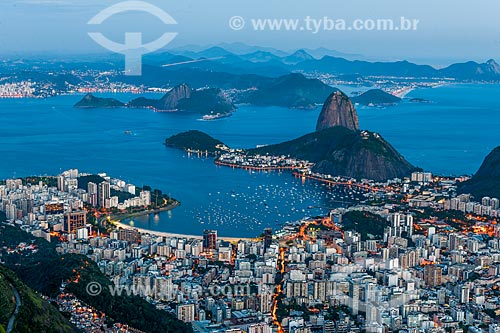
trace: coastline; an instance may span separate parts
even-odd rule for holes
[[[157,236],[171,238],[182,238],[202,240],[203,236],[199,235],[195,235],[174,233],[168,232],[158,231],[135,227],[128,224],[123,223],[122,221],[133,217],[145,216],[158,213],[172,210],[182,204],[178,201],[172,204],[158,209],[153,210],[149,210],[126,214],[110,215],[103,218],[107,220],[108,216],[109,216],[110,222],[116,229],[130,229],[139,231],[142,234],[156,235]],[[230,237],[218,236],[218,240],[219,239],[233,243],[242,240],[246,240],[250,241],[256,238],[234,237]]]
[[[121,221],[125,219],[136,217],[145,216],[158,213],[172,210],[176,208],[181,205],[180,201],[175,200],[175,202],[171,204],[164,207],[159,208],[150,210],[144,210],[137,212],[128,213],[120,214],[114,214],[108,215],[105,217],[109,216],[111,220],[116,220]]]
[[[136,230],[142,234],[146,234],[170,238],[182,238],[202,240],[203,236],[196,235],[182,234],[168,232],[156,231],[151,230],[142,228],[134,227],[130,225],[122,223],[121,221],[114,221],[114,220],[110,222],[117,228]],[[232,237],[217,236],[218,238],[224,241],[233,242],[237,242],[242,240],[250,241],[256,239],[254,238]]]

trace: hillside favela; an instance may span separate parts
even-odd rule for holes
[[[500,332],[500,67],[500,3],[490,0],[395,1],[237,1],[3,0],[0,4],[0,333],[496,333]]]

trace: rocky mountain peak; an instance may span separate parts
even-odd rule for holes
[[[192,89],[186,84],[182,84],[175,87],[164,96],[160,101],[161,108],[164,110],[176,109],[180,100],[190,98],[192,93]]]
[[[356,131],[359,129],[359,123],[356,111],[352,103],[346,94],[340,91],[336,91],[327,98],[324,104],[317,123],[316,130],[319,131],[336,126],[341,126]]]

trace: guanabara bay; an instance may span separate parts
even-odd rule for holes
[[[500,64],[498,0],[428,2],[383,0],[333,1],[193,1],[3,0],[0,9],[0,333],[500,333]]]

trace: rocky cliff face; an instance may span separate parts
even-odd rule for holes
[[[329,96],[325,102],[317,122],[316,131],[320,131],[326,129],[336,126],[341,126],[355,131],[359,129],[359,123],[357,114],[351,101],[345,94],[339,91],[336,91]]]
[[[179,102],[184,99],[189,99],[192,93],[192,89],[186,84],[182,84],[175,87],[158,101],[158,109],[163,110],[172,110],[177,109]]]
[[[343,126],[337,126],[309,134],[297,139],[287,142],[251,150],[248,152],[256,154],[283,155],[290,156],[316,163],[312,171],[337,176],[353,177],[358,179],[365,178],[379,181],[408,176],[415,168],[408,162],[387,142],[379,134],[366,131],[353,131]]]
[[[316,163],[312,170],[319,173],[357,178],[358,179],[365,178],[379,181],[408,176],[415,168],[386,141],[379,134],[366,131],[359,131],[359,126],[357,114],[351,101],[344,93],[337,91],[329,96],[325,102],[317,123],[317,131],[292,141],[251,150],[250,153],[276,155],[286,155]]]
[[[359,179],[364,178],[379,181],[396,178],[402,178],[408,176],[415,168],[408,162],[386,141],[379,134],[364,131],[353,137],[349,146],[341,149],[328,151],[323,160],[319,161],[313,168],[313,172],[336,175],[347,176]]]
[[[476,174],[468,181],[462,184],[458,189],[460,193],[471,193],[478,199],[487,196],[500,198],[500,146],[492,151],[485,159]]]

